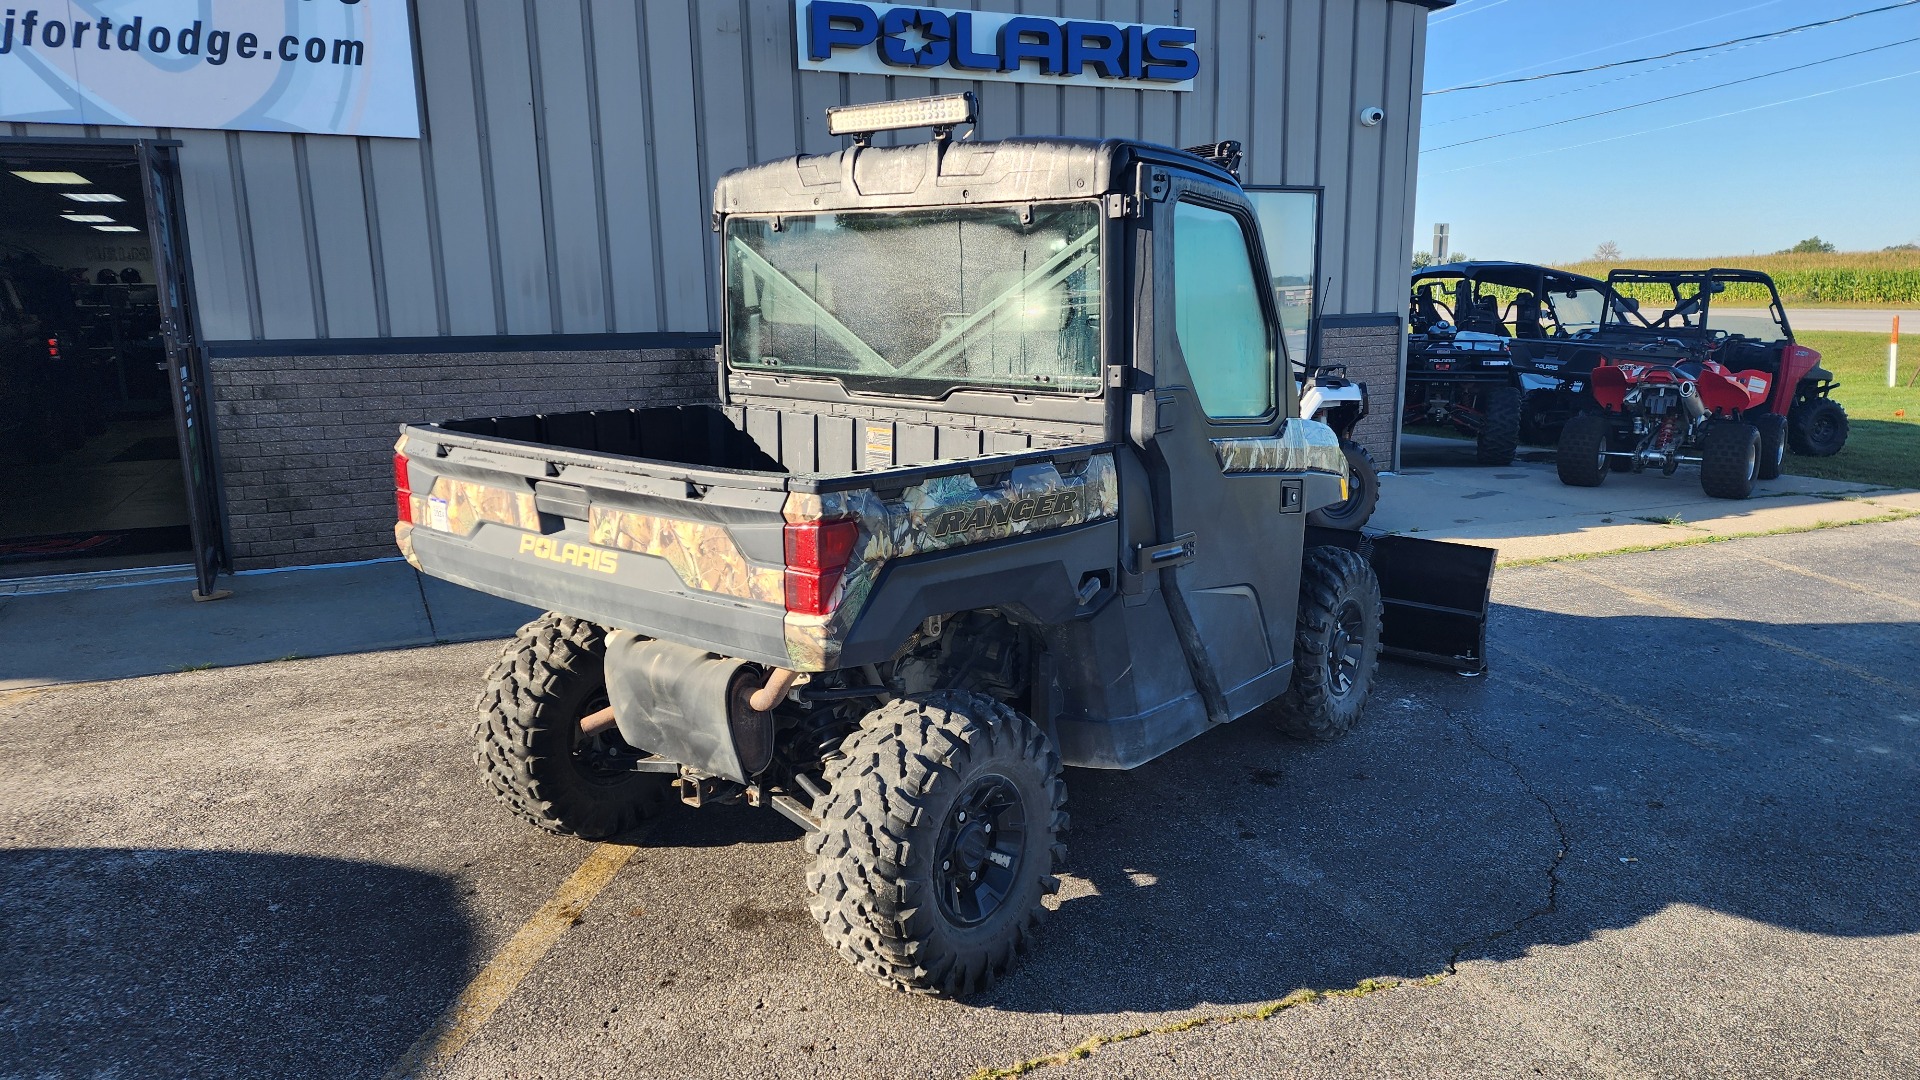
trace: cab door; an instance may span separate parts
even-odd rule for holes
[[[1302,482],[1235,451],[1276,444],[1295,404],[1294,384],[1283,372],[1279,321],[1255,216],[1243,194],[1235,187],[1150,163],[1142,165],[1141,197],[1148,221],[1142,267],[1152,267],[1151,298],[1136,309],[1136,348],[1143,367],[1151,366],[1151,388],[1136,398],[1131,435],[1152,475],[1159,544],[1142,554],[1140,566],[1174,566],[1169,607],[1177,624],[1190,623],[1189,650],[1204,653],[1215,687],[1198,686],[1215,721],[1239,716],[1283,692],[1289,672],[1305,522]],[[1211,681],[1198,669],[1195,683]]]

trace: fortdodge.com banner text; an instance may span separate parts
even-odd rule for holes
[[[418,138],[420,134],[407,0],[15,0],[0,8],[0,121],[277,131]]]

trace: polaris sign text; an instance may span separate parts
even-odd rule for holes
[[[849,73],[1190,91],[1201,68],[1194,30],[1186,27],[1116,23],[994,12],[884,4],[795,0],[797,60],[800,69]]]
[[[0,17],[0,121],[175,128],[229,129],[417,138],[420,134],[409,11],[406,0],[11,0]]]

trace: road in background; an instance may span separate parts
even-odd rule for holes
[[[1883,309],[1849,309],[1796,306],[1788,302],[1786,314],[1794,331],[1835,331],[1889,334],[1895,316],[1900,317],[1902,328],[1920,340],[1920,311]],[[1766,318],[1768,313],[1760,309],[1716,308],[1712,311],[1719,316],[1746,316]]]

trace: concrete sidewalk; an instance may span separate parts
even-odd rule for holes
[[[507,636],[536,613],[531,609],[421,575],[397,558],[390,561],[238,575],[221,579],[221,587],[233,591],[229,599],[204,604],[191,600],[192,576],[167,575],[104,579],[109,583],[59,592],[37,592],[33,579],[0,583],[0,691],[315,656],[362,652]]]
[[[1400,472],[1382,478],[1382,499],[1370,525],[1384,530],[1496,548],[1502,564],[1562,556],[1595,554],[1703,539],[1899,518],[1920,511],[1920,493],[1790,475],[1758,483],[1753,498],[1737,501],[1709,498],[1700,489],[1697,469],[1683,469],[1671,477],[1650,474],[1613,474],[1598,488],[1574,488],[1559,483],[1551,450],[1525,448],[1512,466],[1493,468],[1474,466],[1472,442],[1406,434]]]

